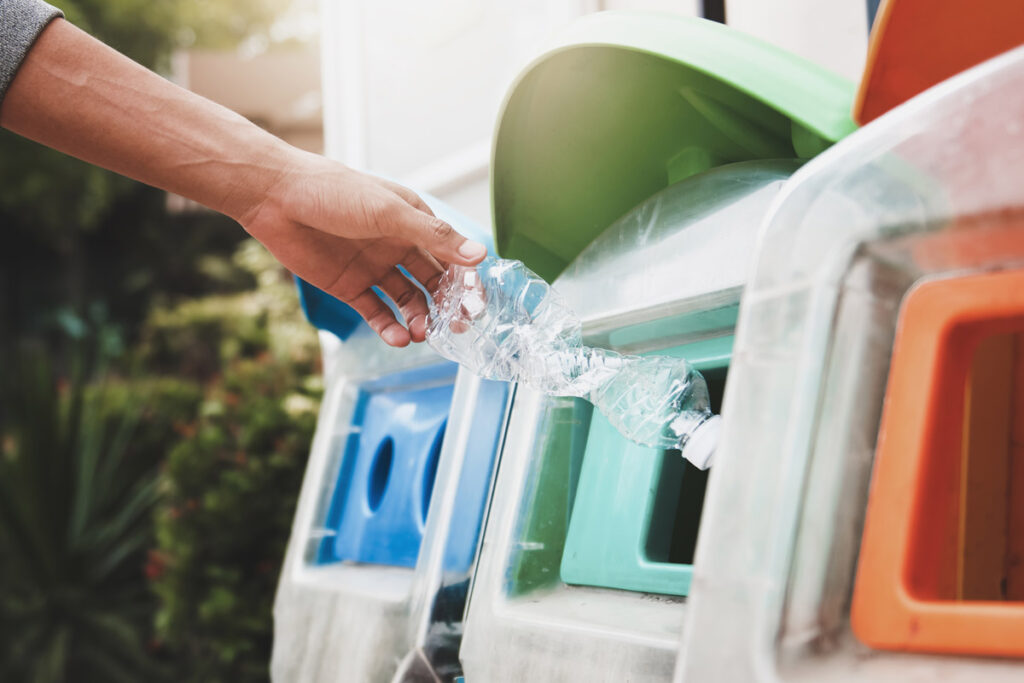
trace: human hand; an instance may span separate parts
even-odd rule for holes
[[[448,264],[473,266],[485,258],[487,248],[462,236],[435,215],[417,195],[403,186],[356,171],[313,154],[299,153],[261,200],[238,219],[248,232],[264,244],[285,267],[303,279],[352,306],[387,344],[398,347],[425,340],[428,307],[424,293],[397,268],[400,264],[428,291],[434,291]],[[405,327],[373,290],[376,285],[396,304],[405,320]]]
[[[125,58],[60,18],[42,31],[5,95],[0,126],[90,162],[194,200],[236,219],[292,272],[352,306],[387,343],[397,347],[425,339],[426,297],[397,267],[401,265],[431,292],[447,264],[474,266],[487,255],[484,246],[470,242],[432,214],[420,198],[406,188],[355,171],[323,157],[296,150],[240,116],[175,85]],[[376,285],[396,303],[408,327],[402,325],[372,289]]]

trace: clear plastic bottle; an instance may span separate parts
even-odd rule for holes
[[[519,382],[551,395],[586,397],[626,438],[650,448],[682,449],[683,455],[701,469],[708,467],[716,445],[720,418],[710,412],[707,389],[703,376],[684,359],[664,356],[633,356],[583,345],[581,322],[557,292],[519,261],[489,258],[475,267],[450,266],[433,292],[426,339],[437,352],[485,378]]]

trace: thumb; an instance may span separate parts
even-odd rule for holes
[[[484,245],[468,239],[459,233],[448,223],[434,216],[407,205],[408,209],[404,211],[396,225],[398,236],[417,245],[442,262],[471,266],[477,264],[487,256],[487,250]]]

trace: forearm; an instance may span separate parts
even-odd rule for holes
[[[239,220],[262,200],[300,152],[232,112],[167,81],[82,32],[60,18],[47,27],[29,53],[9,89],[0,112],[0,126],[71,155],[141,181],[190,198]]]
[[[351,305],[388,344],[399,346],[424,339],[428,305],[415,281],[431,288],[448,264],[472,266],[486,257],[486,247],[469,241],[433,214],[419,196],[402,186],[358,172],[318,156],[299,151],[237,115],[164,80],[58,18],[43,30],[17,71],[0,107],[0,126],[81,159],[190,198],[236,219],[292,272]],[[376,292],[378,288],[397,305],[408,327],[403,326]]]

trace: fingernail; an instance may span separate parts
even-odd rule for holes
[[[404,328],[396,324],[392,324],[382,332],[382,336],[385,342],[392,346],[405,347],[409,342],[409,338]]]
[[[468,240],[458,247],[458,253],[463,257],[467,259],[473,259],[480,258],[486,255],[487,251],[485,246],[475,241]]]

